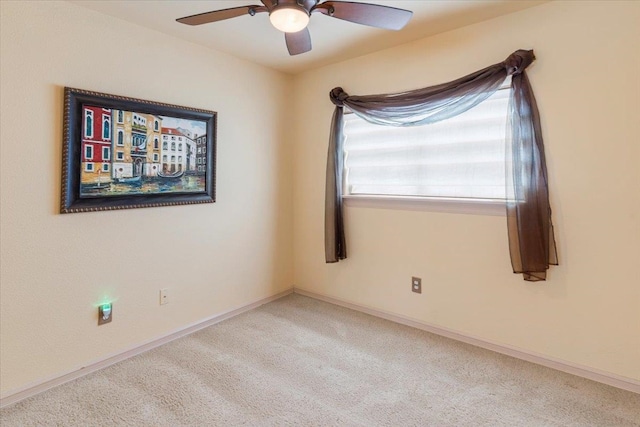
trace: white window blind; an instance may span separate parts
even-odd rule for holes
[[[507,112],[510,89],[506,88],[498,91],[489,98],[472,109],[458,116],[429,125],[413,127],[390,127],[371,124],[351,113],[344,116],[345,149],[345,195],[376,195],[478,199],[505,199],[505,141]]]

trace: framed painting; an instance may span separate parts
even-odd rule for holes
[[[205,203],[213,203],[215,199],[215,177],[217,116],[215,112],[71,88],[65,89],[64,106],[61,213],[68,213]]]

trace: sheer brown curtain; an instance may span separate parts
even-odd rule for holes
[[[344,227],[342,195],[343,141],[343,111],[345,105],[363,119],[376,124],[388,126],[413,126],[429,124],[461,114],[486,99],[498,90],[508,76],[512,76],[507,138],[507,217],[510,253],[514,272],[523,274],[525,280],[534,281],[545,280],[549,265],[558,265],[549,203],[547,174],[539,114],[534,96],[525,69],[536,59],[532,50],[517,50],[504,61],[451,82],[426,88],[395,94],[359,96],[350,96],[339,87],[332,90],[330,94],[331,101],[336,105],[331,127],[327,166],[325,216],[325,249],[326,263],[337,262],[347,257]]]

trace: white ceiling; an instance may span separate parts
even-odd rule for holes
[[[413,18],[405,28],[398,32],[373,28],[343,21],[318,14],[314,14],[309,25],[313,47],[313,51],[291,57],[287,51],[283,34],[271,26],[267,13],[245,16],[199,26],[189,26],[178,23],[174,19],[203,12],[261,3],[257,0],[213,0],[181,1],[139,0],[135,1],[103,0],[70,0],[75,4],[188,41],[236,56],[275,69],[292,74],[387,48],[545,3],[550,0],[368,0],[359,2],[381,4],[414,11]]]

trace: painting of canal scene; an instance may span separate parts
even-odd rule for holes
[[[211,112],[77,90],[67,88],[66,95],[74,99],[67,99],[69,109],[65,113],[65,126],[67,171],[67,188],[71,190],[69,196],[78,211],[112,209],[194,203],[213,201],[213,177],[215,113]],[[206,197],[192,198],[199,195]]]
[[[80,197],[109,196],[152,193],[191,192],[203,192],[205,187],[206,157],[206,122],[169,117],[138,112],[105,108],[101,106],[82,105],[82,157],[80,191]]]

